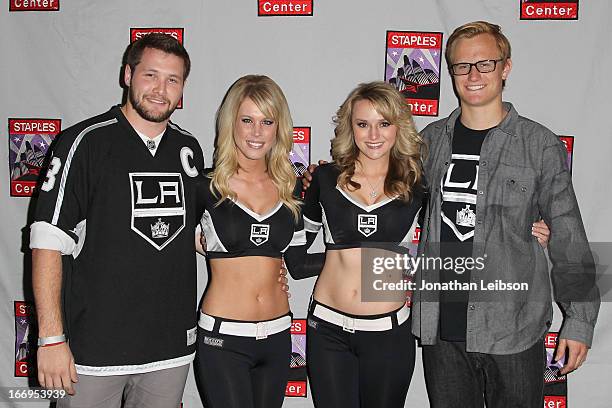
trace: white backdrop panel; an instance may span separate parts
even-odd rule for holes
[[[611,127],[603,124],[612,107],[609,96],[612,86],[609,71],[612,64],[612,3],[605,0],[580,1],[579,21],[520,21],[518,0],[360,1],[336,0],[314,1],[314,17],[258,17],[256,0],[211,1],[181,0],[170,2],[160,0],[96,1],[60,0],[60,12],[8,12],[7,1],[0,12],[0,42],[4,63],[0,66],[2,97],[0,104],[0,121],[6,133],[8,118],[61,118],[63,129],[120,102],[119,73],[122,54],[128,44],[130,27],[184,27],[185,45],[192,58],[193,69],[185,90],[184,109],[176,112],[173,120],[196,135],[203,147],[208,165],[211,161],[215,113],[228,87],[240,76],[250,73],[265,73],[277,81],[286,93],[296,126],[312,126],[312,158],[329,159],[329,140],[334,133],[330,119],[349,91],[358,83],[384,78],[385,30],[444,31],[444,44],[453,28],[468,21],[483,19],[501,24],[513,46],[513,66],[504,97],[513,102],[520,113],[544,124],[559,134],[575,136],[573,179],[590,241],[610,242],[612,223],[609,214],[612,141]],[[9,197],[9,177],[7,164],[0,166],[2,222],[0,233],[0,334],[0,386],[24,386],[27,380],[14,377],[14,322],[13,301],[25,299],[28,263],[22,251],[22,230],[26,226],[29,199]],[[612,365],[612,322],[609,303],[603,303],[593,348],[585,365],[569,378],[569,404],[575,407],[609,408],[612,392],[605,384]],[[304,317],[313,281],[291,282],[291,302],[295,317]],[[406,407],[428,407],[419,355]],[[443,61],[441,84],[440,117],[447,115],[457,104]],[[202,406],[191,374],[183,397],[186,408]],[[285,407],[311,407],[310,399],[286,398]],[[199,295],[207,282],[204,262],[199,259]],[[0,142],[0,156],[8,159],[8,142]],[[416,118],[420,130],[434,118]],[[557,328],[561,317],[554,318]]]

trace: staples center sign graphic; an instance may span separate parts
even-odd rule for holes
[[[176,39],[180,44],[184,45],[184,28],[162,28],[158,27],[156,28],[130,28],[130,43],[131,43],[149,34],[154,33],[160,33],[168,35]],[[177,109],[183,109],[183,98],[181,98],[177,106]]]
[[[313,16],[313,0],[258,0],[258,16]]]
[[[560,140],[564,143],[567,153],[567,165],[571,175],[572,171],[573,160],[574,142],[574,136],[559,136]]]
[[[289,380],[286,386],[285,396],[290,397],[307,397],[306,350],[306,319],[293,319],[291,326],[291,338],[292,346],[290,364]]]
[[[411,108],[413,115],[422,116],[437,116],[440,96],[440,74],[442,47],[442,33],[436,32],[392,31],[387,31],[385,63],[385,81],[391,84],[405,97]]]
[[[289,154],[289,159],[297,177],[301,177],[306,170],[310,163],[310,153],[311,127],[293,127],[293,147]]]
[[[571,1],[565,0],[520,0],[521,10],[521,20],[578,20],[578,0]]]
[[[15,368],[14,377],[28,377],[32,370],[32,352],[34,349],[34,344],[32,344],[32,326],[34,319],[33,304],[22,301],[14,301],[15,327]]]
[[[555,361],[554,355],[558,342],[559,333],[555,332],[548,332],[544,339],[544,343],[546,351],[546,368],[544,374],[544,399],[545,397],[544,408],[566,408],[567,400],[567,376],[559,373],[560,369],[565,365],[564,361]]]
[[[22,11],[59,11],[59,0],[9,0],[9,12]]]
[[[9,120],[9,156],[10,196],[32,196],[35,191],[36,185],[49,147],[61,129],[61,119],[20,119],[14,118]]]

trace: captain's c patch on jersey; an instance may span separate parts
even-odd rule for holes
[[[131,229],[160,251],[173,240],[180,232],[184,228],[186,215],[184,187],[181,173],[152,173],[130,173],[132,211],[131,216]]]

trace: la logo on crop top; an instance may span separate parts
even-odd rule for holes
[[[258,246],[268,241],[270,229],[270,226],[267,224],[251,224],[250,241],[254,244]]]
[[[377,231],[377,214],[358,214],[358,231],[366,237],[368,237],[373,234]]]

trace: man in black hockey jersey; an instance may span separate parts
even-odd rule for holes
[[[184,47],[169,35],[151,34],[135,42],[127,52],[124,81],[129,92],[126,104],[79,123],[64,131],[56,146],[41,191],[31,232],[31,247],[33,251],[33,284],[39,325],[38,380],[43,387],[64,389],[71,395],[57,406],[119,407],[124,398],[126,407],[176,407],[180,403],[190,362],[194,358],[196,330],[196,263],[194,249],[194,231],[199,214],[195,213],[195,186],[198,170],[204,167],[202,151],[196,139],[168,120],[181,98],[190,67],[190,59]]]
[[[417,288],[425,281],[443,284],[461,283],[465,289],[415,293],[412,309],[413,333],[422,340],[424,371],[431,408],[466,408],[497,407],[535,407],[543,404],[543,374],[546,363],[543,338],[552,321],[551,280],[555,289],[555,297],[565,313],[556,358],[568,357],[562,374],[577,369],[585,360],[592,340],[599,307],[599,295],[594,282],[595,270],[566,162],[566,151],[558,137],[544,126],[520,116],[510,103],[502,102],[502,91],[512,67],[509,42],[497,25],[479,21],[458,27],[447,41],[446,57],[460,105],[449,117],[430,124],[421,133],[430,149],[423,166],[430,190],[428,207],[422,228],[419,252],[430,257],[482,260],[485,268],[420,270],[417,274]],[[540,215],[550,228],[549,255],[553,265],[550,275],[544,253],[531,234],[531,225]],[[528,284],[528,291],[484,291],[476,289],[498,281],[513,284]]]

